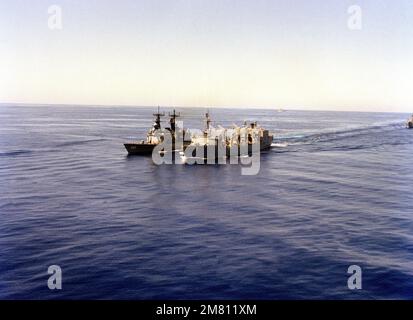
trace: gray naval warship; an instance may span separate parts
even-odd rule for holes
[[[407,122],[406,127],[409,129],[413,129],[413,114]]]
[[[158,106],[158,112],[153,114],[155,118],[152,128],[148,131],[146,139],[141,141],[124,143],[124,147],[125,147],[129,155],[151,155],[156,145],[162,142],[166,131],[171,134],[173,140],[172,143],[172,150],[175,150],[175,137],[180,136],[186,137],[186,130],[176,127],[176,119],[181,115],[173,110],[173,113],[169,113],[169,119],[170,127],[164,128],[164,130],[161,126],[161,117],[165,116],[165,114],[160,112]],[[192,142],[189,140],[184,140],[184,148]]]

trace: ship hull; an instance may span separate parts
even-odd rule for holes
[[[153,151],[153,150],[157,144],[139,143],[125,143],[124,145],[128,153],[128,155],[151,155]],[[186,148],[190,143],[190,141],[184,141],[183,146],[184,151]],[[175,144],[172,145],[172,150],[175,150]],[[181,144],[181,149],[182,151],[182,146]],[[176,151],[180,151],[180,150],[176,150]]]
[[[233,149],[229,147],[226,148],[226,153],[227,157],[230,157],[231,155],[240,156],[251,156],[253,153],[254,152],[253,145],[249,144],[248,145],[247,147],[238,146],[234,146]],[[270,149],[271,148],[271,144],[261,144],[260,147],[260,151],[265,151]]]
[[[408,130],[409,129],[413,129],[413,122],[411,121],[409,121],[407,125]]]
[[[128,155],[151,155],[156,144],[138,143],[125,143],[124,145],[128,153]]]
[[[238,145],[223,147],[223,150],[219,150],[219,147],[216,145],[202,145],[193,150],[192,155],[190,155],[192,159],[197,159],[198,163],[204,163],[211,162],[218,163],[221,159],[224,163],[227,158],[233,157],[237,157],[252,156],[254,151],[254,146],[250,144],[246,144],[242,146]],[[270,136],[265,139],[261,139],[260,148],[259,147],[260,152],[270,150],[273,138],[274,137]],[[197,155],[197,149],[203,152],[203,156]]]
[[[228,158],[232,153],[232,155],[243,156],[250,156],[252,155],[254,150],[252,144],[248,144],[248,146],[241,146],[239,145],[231,147],[227,147],[226,153]],[[267,135],[260,139],[260,151],[265,151],[270,149],[273,140],[273,136],[269,135]]]

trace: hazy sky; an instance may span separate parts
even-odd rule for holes
[[[58,0],[54,1],[32,0],[0,0],[0,102],[141,105],[282,107],[371,111],[413,111],[413,0],[407,0],[135,0]],[[51,31],[48,26],[48,7],[54,4],[61,6],[63,29]],[[362,8],[362,30],[350,30],[347,25],[350,15],[347,11],[349,6],[355,4]]]

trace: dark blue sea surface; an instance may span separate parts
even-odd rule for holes
[[[128,157],[122,143],[129,139],[143,138],[153,121],[154,108],[79,106],[39,106],[1,105],[0,114],[0,298],[9,299],[321,299],[412,299],[413,293],[413,131],[404,128],[405,114],[259,110],[211,109],[210,113],[216,123],[225,126],[253,119],[275,133],[274,147],[262,154],[259,175],[243,176],[239,165],[154,165],[150,157]],[[183,124],[191,128],[203,128],[203,109],[181,108]],[[362,268],[362,289],[353,291],[347,288],[347,268],[354,263]],[[63,271],[63,289],[51,291],[47,286],[49,265],[59,265]]]

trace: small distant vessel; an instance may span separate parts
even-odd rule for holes
[[[413,114],[411,117],[407,122],[406,127],[409,129],[413,129]]]
[[[164,136],[167,130],[171,134],[172,138],[173,140],[176,135],[176,134],[180,134],[185,138],[185,129],[177,128],[176,125],[176,118],[180,117],[179,113],[177,114],[174,109],[172,114],[169,114],[170,120],[170,128],[161,129],[161,117],[166,115],[160,112],[158,106],[158,112],[153,114],[155,118],[154,124],[147,134],[146,140],[142,140],[137,142],[130,142],[123,144],[129,155],[151,155],[156,145],[160,144],[164,140]],[[172,150],[175,150],[175,140],[172,141]],[[188,145],[191,141],[184,140],[184,146]]]

